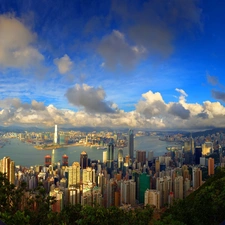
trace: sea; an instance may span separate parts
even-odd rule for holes
[[[72,165],[73,162],[78,161],[79,163],[80,158],[80,154],[83,150],[88,154],[88,158],[92,160],[98,160],[102,161],[103,157],[103,151],[107,150],[100,150],[95,147],[81,146],[75,146],[60,148],[53,150],[38,150],[31,144],[23,142],[15,138],[11,138],[4,146],[5,147],[0,148],[0,158],[7,156],[9,156],[11,160],[15,161],[15,165],[18,165],[28,167],[38,165],[44,165],[44,157],[49,154],[52,158],[52,163],[57,163],[58,161],[62,161],[62,157],[65,153],[69,158],[69,165]],[[167,152],[166,147],[171,144],[165,141],[161,141],[158,136],[136,136],[134,140],[134,150],[142,150],[146,151],[146,157],[149,151],[154,151],[154,156],[158,156],[163,155]],[[128,153],[128,147],[123,148],[123,152],[124,158]],[[115,148],[114,155],[116,160],[118,150],[119,149]]]

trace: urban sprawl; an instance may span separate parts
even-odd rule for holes
[[[6,175],[10,182],[19,187],[22,181],[27,183],[27,191],[26,196],[30,196],[34,194],[39,182],[43,183],[46,191],[46,195],[54,196],[56,200],[52,207],[53,211],[60,212],[65,205],[70,204],[93,205],[98,204],[105,207],[115,206],[127,209],[131,209],[137,207],[142,207],[148,204],[154,206],[155,210],[159,211],[166,205],[171,205],[175,199],[182,199],[186,197],[201,186],[208,177],[213,175],[216,167],[219,166],[224,167],[225,159],[224,153],[225,141],[225,135],[221,132],[206,136],[191,137],[193,135],[175,134],[158,137],[162,141],[171,142],[164,155],[155,158],[153,151],[138,150],[134,148],[135,137],[147,135],[157,135],[157,132],[135,132],[130,129],[126,134],[117,132],[92,132],[88,133],[71,131],[69,132],[58,131],[55,124],[55,132],[51,132],[37,133],[33,132],[15,133],[2,133],[0,140],[0,147],[4,147],[11,138],[18,138],[19,140],[33,144],[35,148],[42,150],[51,149],[76,145],[83,145],[93,147],[104,150],[102,159],[94,160],[88,158],[88,154],[84,151],[80,153],[80,161],[69,164],[69,160],[68,156],[64,154],[61,162],[53,162],[50,154],[46,154],[43,166],[32,166],[28,168],[21,166],[16,166],[13,160],[6,156],[0,162],[0,171]],[[123,148],[128,146],[128,154],[124,155]],[[118,153],[115,157],[115,149],[118,148]]]

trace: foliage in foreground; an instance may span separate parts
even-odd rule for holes
[[[13,225],[17,224],[24,225],[84,225],[88,224],[103,225],[119,224],[126,225],[148,225],[152,217],[153,209],[147,206],[143,209],[137,209],[128,211],[115,207],[106,208],[98,206],[93,207],[91,206],[71,205],[66,206],[60,213],[53,212],[50,205],[54,203],[53,198],[46,195],[44,187],[40,184],[33,195],[25,196],[26,184],[22,183],[19,189],[15,189],[14,185],[10,184],[5,175],[0,173],[0,220],[4,222],[8,225]]]

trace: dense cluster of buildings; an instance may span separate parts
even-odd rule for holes
[[[29,168],[25,168],[18,166],[8,157],[4,157],[0,162],[0,171],[6,174],[10,182],[18,186],[24,181],[27,183],[27,194],[35,192],[38,182],[42,182],[46,190],[47,194],[56,198],[56,202],[52,206],[54,211],[59,211],[67,204],[93,205],[98,204],[107,207],[114,206],[130,208],[149,204],[159,209],[165,205],[169,205],[173,203],[174,199],[182,199],[200,187],[203,183],[203,168],[207,169],[208,176],[214,175],[215,162],[214,158],[209,157],[210,153],[218,153],[219,157],[219,164],[224,167],[225,159],[221,147],[219,147],[217,152],[213,148],[214,145],[208,141],[200,145],[191,137],[186,139],[181,148],[171,148],[164,156],[154,157],[153,151],[134,150],[134,134],[133,130],[128,130],[128,155],[123,155],[123,150],[119,148],[117,156],[115,156],[115,146],[113,138],[108,144],[106,151],[103,151],[103,156],[101,160],[91,160],[85,151],[80,153],[80,161],[69,164],[69,159],[67,155],[63,155],[61,163],[53,163],[50,155],[45,155],[44,166],[34,166]],[[55,134],[54,141],[57,139]]]

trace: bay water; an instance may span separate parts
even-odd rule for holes
[[[9,156],[11,160],[15,160],[15,165],[19,165],[28,167],[36,165],[44,165],[44,158],[47,154],[51,155],[54,162],[62,161],[63,154],[66,154],[69,158],[69,165],[76,161],[80,161],[80,153],[83,151],[87,152],[88,156],[91,160],[98,160],[102,161],[103,155],[103,151],[107,150],[100,150],[95,147],[81,146],[74,146],[52,150],[41,150],[35,149],[32,144],[22,142],[16,138],[12,138],[6,143],[4,147],[0,148],[0,158],[3,158],[5,156]],[[159,137],[155,136],[139,136],[134,139],[134,150],[145,150],[147,154],[145,155],[147,156],[149,151],[154,151],[154,156],[158,156],[162,155],[167,152],[166,148],[169,144],[168,142],[159,140]],[[123,152],[124,158],[128,153],[128,147],[123,148]],[[115,160],[117,157],[117,153],[118,149],[115,149]]]

